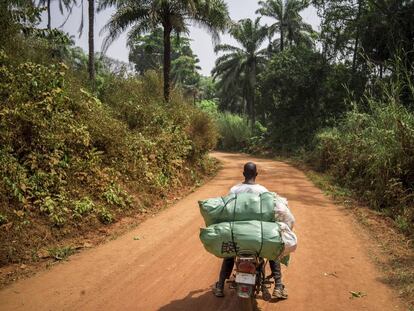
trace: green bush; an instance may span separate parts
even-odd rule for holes
[[[93,201],[88,197],[85,197],[80,200],[75,201],[74,204],[73,213],[73,217],[77,218],[81,218],[83,216],[88,214],[92,212],[95,206]]]
[[[218,108],[218,104],[213,100],[202,100],[198,102],[197,103],[197,107],[201,109],[203,111],[209,114],[214,117],[218,117],[217,116],[219,112]]]
[[[162,89],[162,80],[159,74],[149,70],[143,78],[113,76],[100,95],[101,100],[107,104],[118,121],[128,126],[122,130],[127,134],[119,134],[124,137],[125,144],[116,143],[123,140],[119,137],[114,138],[112,130],[108,127],[108,132],[102,140],[108,144],[113,140],[115,144],[114,155],[121,171],[130,175],[135,178],[144,180],[146,184],[158,192],[165,191],[168,187],[176,185],[184,166],[198,163],[208,151],[215,147],[217,138],[217,131],[211,117],[186,102],[178,90],[172,93],[170,104],[164,104]]]
[[[7,216],[6,216],[2,214],[0,214],[0,225],[2,225],[8,222],[8,220]]]
[[[114,183],[112,183],[102,195],[106,202],[121,208],[125,208],[129,206],[130,206],[132,201],[130,196],[124,191],[122,190],[120,186]]]
[[[100,221],[104,224],[109,224],[113,222],[114,220],[113,214],[106,208],[104,207],[102,207],[98,209],[98,216]]]
[[[259,87],[258,113],[264,114],[266,119],[266,125],[269,131],[267,142],[271,143],[271,148],[278,153],[298,153],[300,149],[309,147],[316,132],[322,128],[336,124],[336,119],[341,117],[348,109],[347,90],[350,86],[354,92],[354,96],[359,97],[365,84],[364,79],[350,79],[352,71],[342,64],[336,64],[330,65],[326,60],[323,55],[313,50],[297,46],[274,54],[266,67],[260,75],[258,83]],[[359,87],[351,87],[350,83],[355,85]]]
[[[2,193],[20,206],[37,208],[42,213],[48,215],[54,225],[62,226],[65,222],[65,214],[67,214],[67,193],[65,189],[69,175],[76,172],[78,167],[82,167],[87,161],[91,147],[90,134],[80,120],[76,118],[72,106],[72,102],[65,90],[64,80],[67,69],[64,64],[46,66],[29,62],[14,65],[4,53],[0,59],[1,66],[0,73],[0,96],[2,103],[0,110],[0,188]]]
[[[217,113],[215,118],[219,132],[219,139],[218,148],[223,150],[234,151],[240,151],[252,153],[258,153],[265,152],[269,147],[266,141],[268,134],[267,129],[258,121],[256,121],[255,125],[252,129],[251,124],[246,116],[239,115],[228,112],[221,113]]]
[[[70,246],[67,246],[63,247],[57,247],[49,249],[48,248],[49,255],[55,259],[56,260],[65,260],[70,256],[74,254],[76,250]]]
[[[239,115],[228,113],[230,112],[219,113],[217,120],[220,136],[218,147],[223,150],[238,151],[243,150],[248,147],[249,141],[252,136],[253,138],[253,132],[247,118]]]
[[[218,128],[216,123],[208,113],[198,110],[194,110],[190,117],[190,123],[187,129],[187,135],[191,142],[192,146],[191,151],[191,155],[192,159],[199,159],[203,157],[209,151],[216,147],[219,136]]]
[[[328,170],[346,186],[353,190],[372,207],[381,210],[395,218],[397,225],[407,233],[414,233],[414,123],[414,114],[400,103],[399,99],[403,90],[414,90],[413,85],[405,85],[398,81],[392,80],[381,85],[382,96],[377,97],[367,94],[365,103],[354,103],[354,109],[348,113],[337,127],[323,130],[316,136],[316,146],[311,159],[321,170]]]
[[[143,76],[133,76],[120,69],[117,74],[110,71],[111,60],[96,57],[96,83],[90,83],[87,78],[87,56],[81,49],[72,46],[72,39],[58,30],[43,30],[36,26],[42,10],[36,9],[32,17],[23,15],[24,26],[14,19],[9,10],[15,7],[1,5],[0,23],[4,29],[0,44],[0,225],[6,225],[4,230],[0,232],[0,265],[31,258],[31,245],[51,245],[62,238],[76,235],[81,232],[95,229],[99,221],[108,224],[125,215],[140,211],[140,206],[150,207],[150,202],[157,201],[183,183],[198,182],[200,175],[213,171],[213,165],[206,155],[216,145],[217,133],[215,123],[209,115],[187,101],[179,87],[172,89],[170,103],[164,102],[162,77],[158,72],[149,71]]]
[[[206,161],[205,155],[215,147],[218,135],[214,122],[210,116],[186,102],[179,90],[173,91],[171,103],[165,104],[162,93],[162,80],[157,72],[149,72],[143,77],[112,75],[103,84],[98,98],[79,81],[76,73],[62,63],[45,65],[28,61],[21,64],[0,51],[0,99],[2,103],[0,110],[0,201],[19,209],[29,209],[47,217],[52,225],[62,227],[82,218],[86,214],[96,214],[105,224],[113,221],[113,215],[104,209],[100,211],[93,208],[96,201],[124,208],[132,204],[131,197],[119,184],[131,184],[132,190],[148,191],[154,195],[165,193],[173,186],[179,185],[185,167],[196,168]]]

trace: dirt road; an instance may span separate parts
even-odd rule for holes
[[[241,180],[242,165],[251,158],[241,155],[215,153],[216,157],[223,161],[223,168],[217,177],[170,208],[145,222],[136,229],[115,240],[73,256],[69,260],[31,278],[16,283],[0,292],[0,310],[160,310],[164,311],[179,310],[238,310],[234,292],[227,289],[225,299],[214,298],[209,287],[216,281],[221,261],[206,252],[199,241],[198,234],[203,222],[198,210],[197,200],[225,194],[232,185]],[[396,294],[382,283],[380,274],[371,262],[363,247],[368,240],[361,235],[359,228],[343,209],[334,205],[315,187],[306,178],[302,172],[283,163],[268,160],[252,159],[258,163],[259,174],[258,181],[269,189],[287,197],[297,220],[295,229],[299,239],[299,246],[291,261],[291,266],[283,271],[290,296],[288,300],[279,302],[258,302],[262,310],[318,311],[357,310],[387,311],[404,309]],[[363,292],[366,297],[350,299],[350,291]]]

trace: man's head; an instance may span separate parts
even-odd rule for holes
[[[243,174],[246,180],[255,180],[255,179],[257,175],[257,171],[256,164],[252,162],[248,162],[244,165],[244,169]]]

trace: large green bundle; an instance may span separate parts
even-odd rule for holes
[[[248,250],[260,252],[259,256],[270,259],[275,259],[280,256],[284,248],[284,244],[280,235],[280,228],[278,223],[254,221],[249,221],[225,222],[212,225],[206,228],[202,228],[200,232],[200,238],[206,250],[214,255],[223,258],[236,256],[235,248],[238,250]]]
[[[275,193],[270,192],[266,192],[259,195],[250,193],[231,194],[225,197],[220,197],[199,201],[200,211],[207,226],[223,222],[232,221],[263,220],[261,221],[271,222],[275,221]]]

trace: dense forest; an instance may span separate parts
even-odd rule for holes
[[[112,0],[89,1],[79,31],[88,26],[89,49],[86,54],[67,33],[51,27],[50,1],[13,0],[0,2],[0,21],[2,32],[0,43],[0,265],[15,262],[35,260],[39,249],[67,237],[111,223],[128,213],[142,212],[151,207],[152,202],[185,185],[194,184],[215,170],[215,164],[207,155],[213,149],[300,157],[314,168],[332,175],[339,184],[353,191],[356,197],[394,220],[398,228],[407,235],[414,234],[414,2],[406,0],[260,0],[255,19],[230,20],[226,2],[219,0],[152,1]],[[105,36],[104,50],[123,33],[127,31],[130,64],[125,64],[94,51],[94,20],[106,7],[116,10],[101,32]],[[191,48],[188,28],[190,24],[201,25],[211,34],[218,57],[210,78],[199,74],[199,60]],[[321,21],[320,29],[314,29],[302,19],[301,12],[309,6],[316,8]],[[76,0],[57,0],[63,16],[70,15]],[[227,32],[235,39],[236,45],[220,43],[220,34]],[[44,10],[47,18],[47,29],[39,26]],[[262,22],[263,16],[273,21],[269,25]]]
[[[228,112],[218,118],[222,137],[219,143],[224,149],[263,153],[269,151],[279,155],[296,155],[316,169],[331,174],[341,186],[352,191],[356,198],[395,220],[397,227],[407,234],[414,234],[414,113],[414,2],[397,0],[318,0],[310,1],[288,0],[269,0],[260,2],[256,20],[244,19],[232,25],[229,31],[239,45],[216,45],[216,51],[220,54],[213,72],[216,101],[219,110]],[[300,14],[309,4],[317,8],[321,23],[319,33],[304,21]],[[259,20],[264,16],[273,19],[273,24],[265,25]]]

